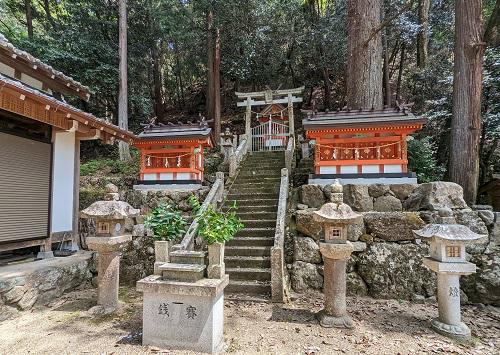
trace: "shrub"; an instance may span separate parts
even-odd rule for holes
[[[435,156],[436,148],[430,137],[426,137],[420,140],[416,139],[412,139],[408,141],[408,149],[409,169],[416,172],[419,183],[424,183],[433,181],[437,181],[442,179],[446,169],[443,166],[439,165]]]
[[[156,240],[171,241],[183,235],[185,231],[186,220],[182,216],[181,212],[170,205],[166,204],[161,204],[152,211],[145,221],[145,226],[153,231],[153,238]]]

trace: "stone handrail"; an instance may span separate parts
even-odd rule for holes
[[[231,153],[231,154],[229,158],[229,177],[234,177],[236,174],[237,170],[239,167],[241,162],[244,158],[248,151],[248,143],[249,141],[247,137],[245,136],[237,148],[235,152]]]
[[[199,210],[201,212],[205,211],[210,204],[216,207],[218,203],[222,202],[224,190],[224,172],[216,172],[216,179]],[[172,246],[172,251],[183,250],[194,250],[194,243],[198,226],[198,221],[196,217],[192,222],[180,243]]]
[[[285,151],[285,165],[289,172],[291,172],[293,160],[293,157],[295,149],[295,140],[293,136],[288,140],[288,142],[287,147]]]
[[[271,283],[272,301],[281,303],[285,301],[284,276],[285,271],[284,256],[284,250],[285,228],[286,222],[287,204],[289,189],[289,175],[287,167],[286,168],[281,169],[281,178],[279,196],[277,215],[276,226],[274,240],[274,244],[271,250]]]

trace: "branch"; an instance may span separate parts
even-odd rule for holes
[[[365,44],[366,45],[382,30],[389,25],[397,18],[405,12],[407,11],[413,6],[414,0],[411,0],[403,6],[398,13],[397,13],[391,17],[384,19],[384,21],[380,24],[378,28],[374,30],[368,39]]]

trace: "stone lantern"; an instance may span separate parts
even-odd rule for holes
[[[132,240],[131,235],[125,235],[125,225],[128,218],[138,217],[140,211],[131,207],[128,203],[122,201],[118,201],[118,195],[116,185],[107,186],[108,193],[105,197],[106,201],[97,201],[81,212],[81,218],[93,218],[96,223],[96,237],[87,237],[86,242],[89,249],[97,251],[98,255],[98,306],[90,310],[90,312],[104,314],[113,312],[118,307],[118,296],[120,253],[123,247]]]
[[[319,211],[314,212],[313,216],[314,220],[322,224],[324,232],[324,240],[320,240],[320,251],[323,257],[324,263],[324,288],[325,304],[324,308],[318,315],[321,326],[325,327],[350,328],[354,328],[354,323],[347,313],[346,306],[346,263],[348,259],[353,251],[353,246],[347,239],[347,229],[348,225],[354,223],[360,219],[361,215],[356,213],[346,204],[342,203],[342,186],[336,182],[332,187],[332,202],[323,205]]]
[[[461,275],[468,275],[476,272],[476,265],[466,261],[465,243],[476,242],[485,236],[474,233],[467,226],[456,224],[451,209],[440,209],[437,224],[430,224],[421,229],[414,232],[417,237],[429,240],[430,248],[430,256],[424,258],[423,262],[425,266],[438,274],[437,294],[439,317],[431,322],[433,329],[442,334],[453,338],[462,339],[468,339],[471,333],[467,325],[461,321],[460,300],[460,290],[459,279]]]
[[[223,149],[224,158],[224,162],[227,163],[229,162],[229,158],[233,152],[234,147],[233,146],[233,139],[234,135],[231,133],[229,128],[226,128],[225,133],[224,131],[221,135],[221,145]]]

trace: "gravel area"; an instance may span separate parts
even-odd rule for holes
[[[417,304],[395,300],[376,300],[368,298],[348,298],[348,308],[356,323],[355,330],[325,329],[319,326],[314,315],[322,306],[322,294],[311,293],[299,297],[287,305],[277,305],[268,303],[226,300],[225,309],[225,334],[226,352],[230,354],[335,354],[339,353],[354,354],[430,354],[435,353],[458,354],[489,354],[500,353],[500,308],[468,305],[463,307],[463,320],[472,330],[473,338],[470,342],[461,344],[434,333],[429,327],[430,320],[437,315],[437,304]],[[122,304],[120,309],[115,315],[95,318],[88,316],[86,310],[95,305],[96,291],[92,289],[70,293],[45,306],[23,313],[18,317],[0,323],[0,354],[195,354],[188,351],[170,350],[141,346],[142,305],[141,295],[131,288],[120,288],[120,297]]]

